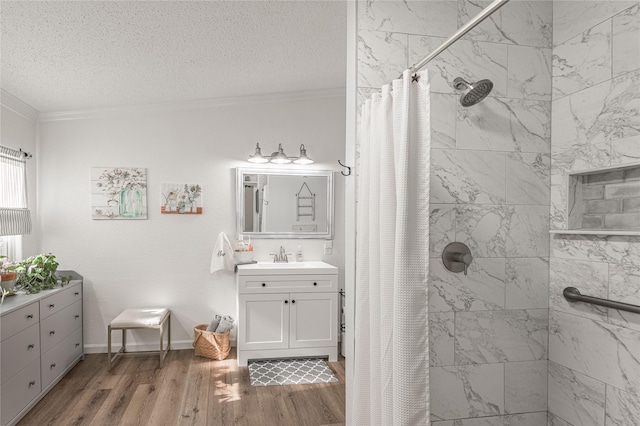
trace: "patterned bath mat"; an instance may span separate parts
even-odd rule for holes
[[[299,359],[280,359],[253,361],[249,363],[249,373],[252,386],[264,386],[281,385],[323,383],[336,382],[339,381],[323,359],[317,358],[301,358]]]

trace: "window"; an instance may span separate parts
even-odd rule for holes
[[[21,150],[17,151],[0,145],[0,254],[5,255],[12,259],[17,259],[21,257],[21,240],[20,235],[31,233],[31,215],[27,203],[26,170],[26,159],[29,155]]]

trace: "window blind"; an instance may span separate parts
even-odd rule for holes
[[[26,165],[26,157],[24,151],[17,151],[7,147],[0,145],[0,236],[17,235],[29,234],[31,231],[31,215],[28,209],[27,198]]]

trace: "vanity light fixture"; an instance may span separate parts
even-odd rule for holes
[[[293,163],[303,165],[315,163],[312,159],[307,156],[306,151],[304,144],[301,144],[300,149],[300,156],[296,159],[293,160]]]
[[[269,158],[263,156],[261,152],[261,148],[259,147],[259,143],[256,144],[256,149],[254,154],[249,156],[248,161],[254,163],[265,163],[269,162]]]
[[[259,144],[257,142],[255,153],[249,156],[248,161],[254,163],[265,163],[269,162],[277,164],[287,164],[292,162],[295,164],[305,165],[315,163],[312,159],[308,157],[304,144],[301,144],[299,157],[289,157],[285,154],[281,144],[278,144],[278,150],[269,156],[263,156]]]
[[[291,159],[288,158],[284,152],[281,144],[278,145],[278,149],[276,152],[272,153],[271,157],[270,162],[277,164],[286,164],[291,163]]]

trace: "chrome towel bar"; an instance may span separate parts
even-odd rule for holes
[[[640,314],[640,306],[601,298],[590,296],[582,295],[578,289],[574,287],[566,287],[563,291],[563,295],[568,301],[575,302],[583,302],[611,308]]]

